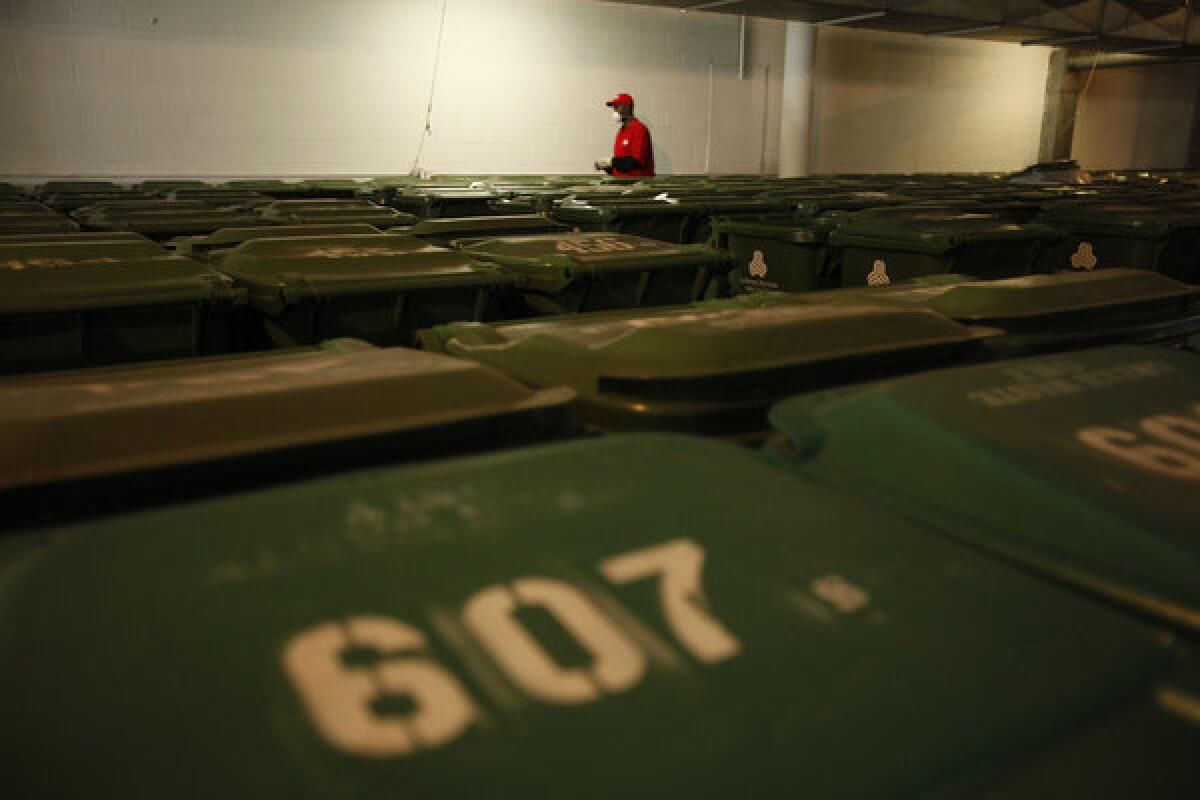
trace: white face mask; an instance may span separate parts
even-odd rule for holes
[[[621,115],[618,111],[614,110],[612,113],[613,120],[616,124],[620,125],[624,121]]]

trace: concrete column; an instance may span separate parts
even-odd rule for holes
[[[1043,118],[1039,150],[1039,162],[1047,162],[1070,158],[1079,89],[1078,75],[1068,72],[1068,56],[1066,50],[1060,48],[1052,51],[1049,58]]]
[[[813,114],[814,62],[816,39],[815,27],[809,23],[787,22],[780,129],[780,177],[806,176],[811,171]]]

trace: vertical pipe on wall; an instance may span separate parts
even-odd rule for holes
[[[813,119],[814,62],[816,39],[815,25],[798,22],[788,22],[786,32],[780,132],[780,175],[785,178],[806,175],[811,171],[811,146]]]

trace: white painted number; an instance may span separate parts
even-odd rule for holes
[[[1159,415],[1142,420],[1139,424],[1142,433],[1151,440],[1145,442],[1139,433],[1119,428],[1093,427],[1080,430],[1076,435],[1080,442],[1101,452],[1166,477],[1188,480],[1200,480],[1200,419],[1168,415]],[[1193,407],[1192,412],[1200,417],[1200,405]]]
[[[740,652],[740,642],[712,617],[708,610],[701,583],[701,574],[705,557],[704,549],[690,540],[682,539],[609,559],[600,565],[600,570],[609,581],[619,585],[656,576],[660,577],[659,594],[668,626],[680,643],[701,662],[714,663],[731,658]]]
[[[472,703],[458,681],[442,667],[418,656],[397,656],[404,651],[420,651],[425,645],[424,635],[414,627],[387,618],[357,617],[341,623],[328,623],[308,630],[293,638],[284,649],[283,659],[285,670],[303,699],[315,726],[330,743],[350,754],[375,758],[407,755],[421,749],[435,748],[457,737],[470,723],[474,715]],[[402,716],[383,716],[375,712],[371,704],[389,696],[405,696],[415,709]],[[376,666],[351,667],[343,664],[342,655],[356,646],[379,652],[382,661]]]
[[[477,717],[475,705],[464,687],[448,670],[424,657],[425,635],[417,628],[396,620],[377,617],[355,617],[344,621],[323,623],[298,634],[285,645],[282,658],[285,673],[296,688],[318,732],[333,746],[350,755],[378,758],[404,756],[450,743],[463,733]],[[463,606],[461,621],[515,686],[535,700],[556,704],[582,704],[634,688],[646,674],[646,655],[580,588],[548,577],[525,577],[507,584],[487,587],[474,593]],[[700,579],[706,553],[696,542],[680,539],[606,560],[598,566],[603,576],[619,585],[658,576],[663,612],[669,628],[683,646],[701,662],[716,663],[738,655],[742,644],[710,614]],[[590,655],[590,664],[580,667],[558,664],[515,615],[522,608],[543,608]],[[404,713],[383,714],[377,706],[391,697],[407,700]],[[355,648],[372,655],[373,663],[357,665],[343,661]]]
[[[514,582],[511,587],[495,586],[477,592],[464,606],[463,621],[512,681],[530,696],[547,702],[572,704],[593,701],[603,694],[623,691],[635,686],[645,672],[645,659],[637,647],[578,590],[564,582],[543,578],[526,578]],[[589,652],[593,660],[589,668],[564,668],[555,662],[512,614],[522,605],[543,607]]]

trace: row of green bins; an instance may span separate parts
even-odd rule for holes
[[[388,205],[400,211],[424,218],[449,217],[484,216],[498,213],[491,205],[498,197],[495,193],[484,189],[444,188],[437,189],[414,187],[401,189],[388,200]]]
[[[1001,278],[1025,275],[1038,271],[1038,258],[1042,250],[1058,238],[1057,231],[1041,224],[1021,225],[1005,221],[997,215],[931,207],[927,208],[899,206],[861,211],[848,216],[829,235],[828,242],[839,250],[839,267],[843,286],[885,285],[900,280],[939,274],[961,274],[984,278]]]
[[[103,203],[89,208],[88,213],[81,218],[84,223],[90,229],[117,231],[131,231],[162,241],[175,237],[210,233],[221,228],[261,224],[262,220],[249,212],[200,206],[196,206],[194,201],[185,201],[182,207],[177,207],[174,202],[164,200],[152,208],[124,208]]]
[[[382,233],[379,229],[367,224],[351,224],[321,225],[268,225],[222,228],[206,235],[178,237],[168,243],[176,253],[204,262],[216,262],[228,251],[251,239],[269,238],[316,237],[346,235],[370,235]]]
[[[250,239],[225,253],[216,267],[247,289],[256,315],[251,341],[258,346],[307,346],[332,338],[359,338],[380,346],[415,344],[416,330],[452,321],[494,319],[497,294],[509,281],[498,269],[475,262],[456,251],[435,247],[410,236],[381,234],[365,235]]]
[[[534,390],[474,362],[408,349],[377,349],[358,340],[332,340],[313,347],[52,372],[0,379],[0,448],[5,466],[0,472],[0,495],[8,511],[5,528],[34,528],[71,518],[88,518],[140,506],[159,505],[197,496],[238,491],[360,465],[445,456],[568,436],[575,431],[568,389]]]
[[[233,287],[228,279],[191,260],[171,255],[149,240],[100,241],[81,236],[74,240],[44,241],[0,244],[0,373],[14,373],[229,352],[240,344],[239,326],[246,293]]]
[[[988,333],[967,328],[925,309],[797,306],[742,307],[718,303],[693,307],[561,316],[521,322],[448,324],[421,333],[422,344],[428,349],[477,360],[539,388],[566,384],[577,392],[580,420],[597,433],[665,429],[752,440],[766,432],[765,412],[771,404],[800,391],[855,382],[950,364],[979,356]]]
[[[712,242],[714,246],[732,253],[736,264],[731,280],[735,291],[771,291],[802,292],[830,288],[841,282],[827,244],[833,224],[829,219],[790,214],[786,215],[766,215],[758,219],[718,218],[712,222]]]
[[[421,220],[403,232],[435,245],[449,247],[457,240],[503,236],[563,233],[566,227],[540,215],[498,215],[486,217],[438,218]]]
[[[728,302],[746,308],[807,305],[824,307],[843,306],[925,308],[962,324],[999,330],[1004,335],[987,338],[986,348],[989,358],[1003,358],[1129,342],[1154,342],[1177,343],[1200,332],[1200,290],[1156,273],[1143,270],[1112,269],[1093,272],[1064,272],[985,281],[963,276],[938,276],[937,282],[916,282],[868,288],[837,289],[817,294],[764,292],[742,295]]]
[[[1169,348],[1126,345],[1020,359],[927,374],[847,391],[795,398],[772,409],[771,420],[779,435],[770,448],[777,458],[813,478],[899,512],[945,536],[991,552],[1049,578],[1127,608],[1195,637],[1200,631],[1200,494],[1194,490],[1200,480],[1200,365],[1194,353]]]
[[[744,448],[687,437],[642,435],[572,441],[432,464],[369,470],[47,530],[4,570],[0,615],[0,688],[7,789],[13,796],[92,800],[98,797],[479,798],[481,785],[494,797],[770,797],[797,794],[833,800],[888,797],[1063,798],[1195,797],[1200,791],[1196,683],[1179,653],[1145,624],[776,467]],[[364,402],[383,419],[404,414],[415,378],[399,362],[387,392],[310,384],[331,402],[300,405],[286,395],[282,424],[316,410],[335,429]],[[431,410],[476,395],[468,384],[438,397]],[[969,511],[995,506],[997,494],[987,493]],[[186,436],[188,419],[162,427]],[[904,454],[929,452],[923,438]],[[202,417],[228,419],[224,405]],[[275,421],[272,403],[257,414]]]
[[[1119,203],[1085,202],[1054,204],[1042,214],[1041,221],[1061,231],[1064,237],[1056,244],[1042,253],[1041,262],[1045,269],[1072,270],[1088,270],[1107,267],[1131,267],[1154,270],[1189,283],[1200,283],[1200,210],[1174,210],[1167,206],[1148,203]]]
[[[507,295],[506,318],[681,304],[712,296],[723,296],[729,293],[728,276],[732,263],[727,253],[700,245],[674,245],[657,240],[619,234],[560,233],[458,241],[455,245],[472,258],[497,265],[511,280],[516,291]]]
[[[693,210],[685,204],[649,198],[602,202],[597,197],[590,200],[570,199],[557,204],[551,213],[552,218],[581,232],[626,234],[658,240],[664,242],[682,244],[690,241],[689,232],[693,218]]]
[[[326,225],[363,223],[382,229],[413,225],[418,219],[413,215],[399,212],[394,209],[359,200],[312,199],[308,200],[285,200],[275,201],[259,209],[263,219],[284,224],[307,224]]]

